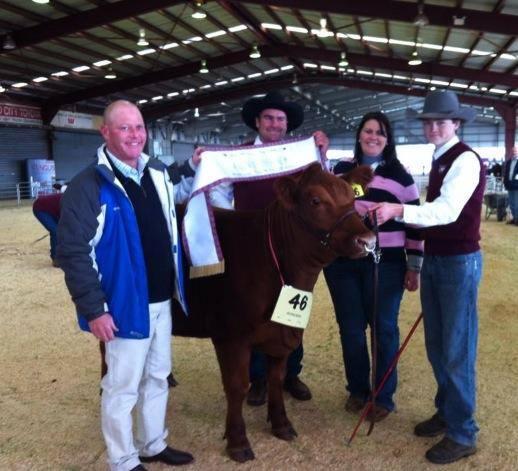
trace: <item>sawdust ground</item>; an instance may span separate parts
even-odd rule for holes
[[[325,283],[320,279],[315,291],[314,311],[304,339],[305,351],[303,378],[312,389],[314,399],[304,404],[287,398],[288,413],[299,434],[298,439],[288,443],[276,439],[269,432],[265,408],[245,408],[245,417],[256,460],[242,465],[233,464],[224,454],[223,434],[225,402],[214,352],[209,340],[173,339],[175,373],[181,385],[171,391],[168,415],[169,441],[176,447],[189,450],[196,456],[196,463],[185,470],[305,470],[322,469],[335,470],[438,469],[424,460],[424,452],[437,440],[417,438],[412,433],[413,425],[433,413],[434,380],[424,352],[422,326],[417,331],[401,361],[399,386],[396,399],[398,411],[376,426],[370,438],[362,430],[350,448],[344,445],[358,418],[344,412],[345,390],[338,333]],[[78,330],[61,271],[50,266],[47,239],[34,243],[46,232],[32,216],[30,207],[0,209],[0,319],[0,470],[106,470],[106,457],[99,427],[99,358],[96,341]],[[480,427],[479,452],[471,458],[443,468],[459,470],[516,470],[518,434],[518,396],[515,392],[518,369],[516,286],[518,278],[517,228],[490,220],[483,223],[484,273],[480,296],[480,332],[478,374],[478,419]],[[405,336],[419,311],[418,294],[405,294],[400,317],[401,334]],[[167,469],[159,464],[152,464],[150,470]]]

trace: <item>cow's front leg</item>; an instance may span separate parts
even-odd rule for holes
[[[283,390],[282,386],[284,380],[287,360],[287,356],[279,358],[267,356],[268,364],[268,418],[272,424],[272,434],[280,439],[289,441],[294,439],[298,435],[287,416],[284,403]]]
[[[246,435],[246,428],[242,413],[243,402],[248,390],[249,384],[249,376],[250,346],[245,346],[243,342],[221,342],[213,341],[216,351],[227,401],[227,412],[225,434],[227,441],[227,452],[230,458],[238,462],[243,462],[254,459],[255,456]]]

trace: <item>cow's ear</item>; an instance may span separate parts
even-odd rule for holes
[[[298,184],[297,180],[293,178],[289,177],[281,177],[275,181],[274,186],[275,191],[278,199],[285,208],[290,210],[293,209],[296,203],[296,191]]]
[[[363,165],[356,167],[351,171],[341,175],[341,178],[347,182],[352,185],[354,184],[362,186],[363,192],[366,192],[366,188],[368,184],[372,181],[374,175],[372,169],[368,166]]]

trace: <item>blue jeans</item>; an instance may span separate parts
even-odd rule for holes
[[[51,260],[55,258],[57,242],[57,230],[58,220],[52,215],[44,211],[33,211],[34,215],[42,225],[46,228],[49,233],[50,237],[50,254]]]
[[[518,223],[518,190],[509,190],[508,193],[509,206],[511,213],[512,217],[516,223],[517,221]]]
[[[469,446],[475,444],[478,427],[474,417],[476,402],[476,363],[478,328],[477,301],[478,288],[482,271],[482,254],[478,251],[470,254],[451,256],[425,256],[421,276],[421,300],[424,318],[425,338],[427,354],[432,367],[438,387],[435,399],[435,403],[439,416],[444,419],[447,425],[447,436],[458,443]]]
[[[263,379],[266,379],[266,358],[264,354],[258,351],[252,350],[249,369],[250,381],[255,381]],[[286,372],[286,378],[292,378],[298,376],[302,370],[303,348],[302,342],[288,357]]]
[[[373,274],[374,264],[371,257],[359,260],[339,259],[324,269],[324,273],[334,305],[336,318],[339,328],[347,385],[346,389],[354,396],[366,400],[371,392],[370,381],[370,364],[366,333],[366,329],[371,323],[373,304]],[[380,383],[399,347],[399,330],[397,322],[400,304],[404,289],[403,285],[406,268],[404,261],[398,262],[383,262],[379,264],[378,307],[376,319],[377,341],[377,359],[376,386]],[[397,384],[397,373],[395,368],[377,397],[376,402],[389,410],[393,410],[395,406],[393,399]]]

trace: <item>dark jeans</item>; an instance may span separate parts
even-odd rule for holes
[[[324,273],[334,305],[336,319],[339,327],[347,385],[347,390],[354,396],[367,399],[370,393],[370,364],[366,330],[371,321],[373,305],[373,262],[370,258],[355,260],[339,259],[324,269]],[[404,289],[403,286],[406,269],[405,262],[383,262],[379,263],[378,310],[376,319],[377,341],[377,358],[376,385],[380,382],[397,352],[399,345],[398,313]],[[394,410],[393,396],[397,385],[397,373],[395,368],[375,401],[389,410]]]
[[[266,378],[266,358],[264,354],[253,350],[251,355],[249,372],[250,374],[250,381],[255,381]],[[286,376],[288,379],[299,375],[302,369],[303,347],[302,342],[301,345],[297,348],[289,355],[287,363]]]
[[[52,215],[46,212],[42,211],[33,211],[34,215],[43,226],[48,230],[50,237],[50,255],[51,259],[55,258],[56,247],[57,245],[57,230],[58,220]]]

